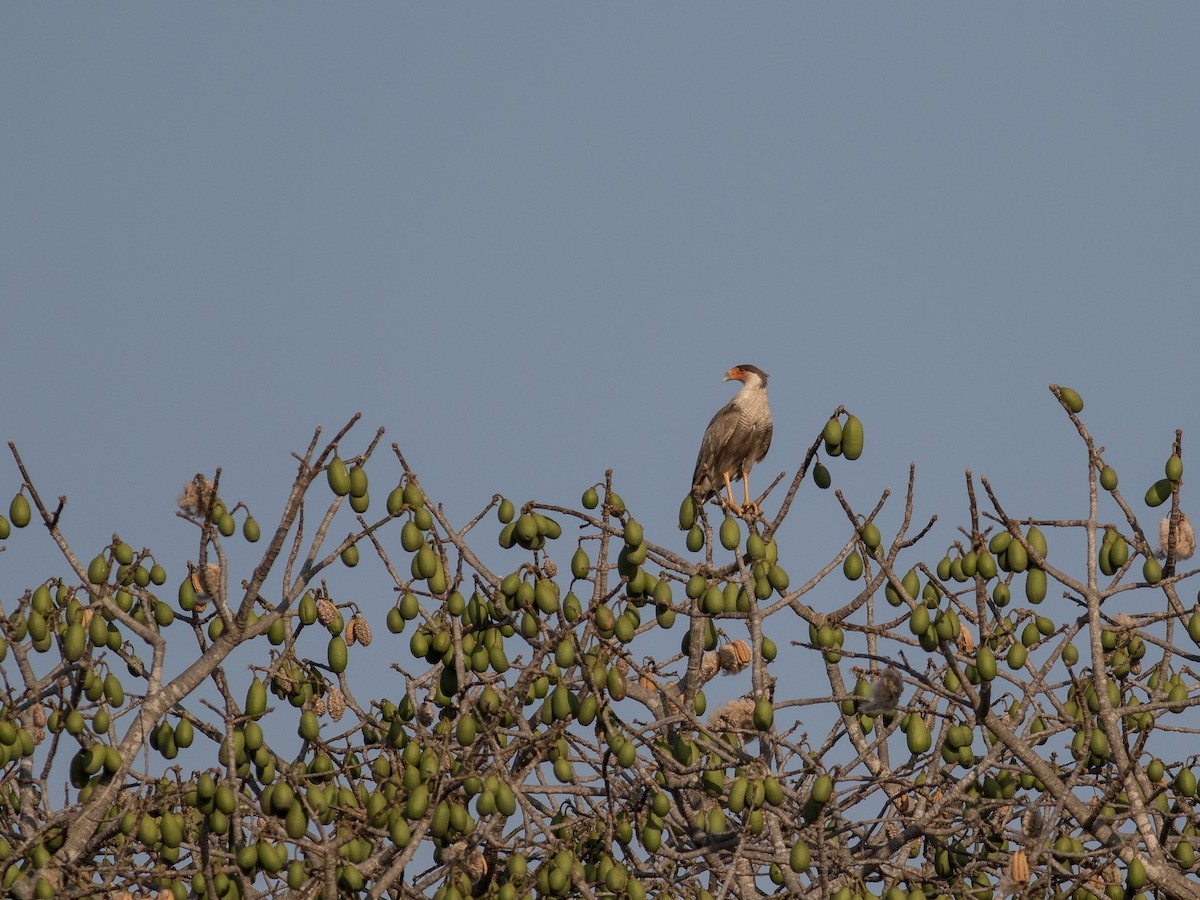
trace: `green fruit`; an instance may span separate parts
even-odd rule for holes
[[[515,507],[513,503],[506,498],[502,498],[498,506],[497,513],[498,518],[501,524],[507,524],[512,521],[515,515]]]
[[[265,684],[255,676],[248,687],[245,705],[245,712],[247,716],[256,719],[265,714],[267,701]]]
[[[1108,560],[1110,565],[1114,571],[1123,567],[1128,560],[1129,554],[1129,547],[1123,538],[1118,537],[1109,545],[1108,556]]]
[[[69,624],[63,635],[63,654],[65,659],[70,662],[74,662],[81,658],[86,647],[87,634],[81,624],[76,622]],[[98,615],[93,618],[102,618]]]
[[[770,701],[766,697],[761,697],[756,701],[753,711],[753,724],[758,731],[766,731],[770,729],[773,723],[773,707]]]
[[[421,531],[412,520],[404,523],[401,529],[400,541],[403,549],[410,553],[418,551],[422,546],[424,542],[423,536]]]
[[[811,791],[811,799],[816,803],[822,805],[828,802],[832,795],[834,785],[832,777],[827,773],[821,773],[814,781]]]
[[[4,516],[0,516],[0,540],[5,540],[9,538],[11,532],[10,523]]]
[[[775,642],[767,636],[763,636],[761,643],[761,650],[764,660],[769,662],[774,660],[777,655],[777,648]]]
[[[1197,781],[1195,776],[1191,769],[1187,767],[1183,767],[1175,778],[1174,785],[1175,791],[1185,797],[1192,798],[1196,797],[1197,787]]]
[[[1127,870],[1126,881],[1127,888],[1132,892],[1140,891],[1145,885],[1147,881],[1147,874],[1143,863],[1140,858],[1135,858],[1129,862]]]
[[[1108,466],[1104,466],[1101,471],[1100,476],[1100,483],[1103,488],[1108,491],[1114,491],[1118,484],[1118,476],[1114,469]]]
[[[1040,603],[1045,599],[1047,592],[1047,577],[1045,571],[1037,568],[1029,569],[1026,576],[1025,593],[1029,602],[1035,604]]]
[[[623,535],[626,545],[630,547],[637,547],[643,543],[643,530],[641,525],[635,520],[631,518],[625,524]]]
[[[1026,536],[1027,543],[1044,559],[1047,557],[1048,551],[1047,543],[1043,534],[1036,526],[1030,526]]]
[[[327,655],[329,668],[335,674],[340,674],[345,671],[348,663],[348,649],[344,638],[340,635],[334,635],[328,645]]]
[[[455,735],[459,744],[463,746],[468,746],[475,741],[478,731],[478,724],[473,716],[469,714],[464,714],[460,719],[456,727]]]
[[[403,502],[414,510],[424,507],[424,494],[416,483],[411,481],[403,488]]]
[[[862,423],[857,417],[850,414],[842,430],[841,450],[846,459],[853,461],[858,459],[862,454],[864,439]]]
[[[680,530],[686,531],[690,530],[695,523],[698,512],[696,500],[690,492],[681,503],[678,518],[678,522]]]
[[[1146,582],[1152,585],[1160,582],[1162,578],[1163,574],[1161,566],[1157,560],[1153,557],[1147,557],[1143,565],[1143,577]]]
[[[87,574],[89,582],[97,585],[102,584],[107,581],[109,574],[110,568],[108,560],[102,555],[97,555],[90,563],[88,567]]]
[[[703,548],[704,544],[704,533],[699,525],[693,525],[689,530],[686,539],[686,543],[687,549],[691,552],[697,552]]]
[[[9,519],[14,527],[21,528],[27,527],[31,520],[31,509],[28,501],[22,492],[18,492],[14,497],[10,504],[9,513]]]
[[[1010,572],[1020,573],[1025,571],[1028,567],[1028,553],[1020,543],[1014,540],[1010,542],[1005,552],[1007,567]]]
[[[823,438],[828,448],[836,448],[841,445],[843,436],[843,429],[841,424],[835,416],[827,422],[823,430]]]
[[[1084,406],[1083,401],[1079,394],[1071,388],[1061,386],[1060,391],[1061,398],[1071,412],[1077,414],[1083,410]]]
[[[1183,465],[1180,457],[1176,454],[1172,454],[1167,461],[1165,465],[1165,475],[1170,482],[1177,482],[1181,479],[1183,472]]]
[[[994,679],[996,675],[996,661],[992,650],[986,643],[982,643],[977,649],[976,654],[976,669],[979,675],[980,679],[986,682]]]
[[[863,562],[861,557],[857,551],[852,551],[845,559],[843,565],[843,573],[848,580],[854,581],[862,577],[863,571]]]
[[[357,566],[360,558],[360,554],[356,544],[351,544],[341,551],[341,559],[344,565],[351,567]]]
[[[330,462],[326,470],[328,485],[337,496],[344,496],[350,493],[351,487],[350,477],[345,464],[340,457],[336,456]]]
[[[599,494],[594,486],[586,489],[582,496],[582,505],[589,510],[597,508],[599,501]]]
[[[1014,643],[1010,648],[1006,657],[1006,662],[1010,669],[1017,670],[1023,668],[1025,664],[1027,656],[1027,648],[1021,643]]]
[[[1160,505],[1170,498],[1172,493],[1172,482],[1168,479],[1164,478],[1155,482],[1147,491],[1145,497],[1145,502],[1147,506],[1156,507]]]
[[[571,569],[573,577],[577,579],[582,579],[586,578],[590,570],[590,561],[586,552],[580,546],[575,552],[571,561]]]
[[[793,872],[800,873],[804,871],[809,867],[810,861],[810,852],[808,847],[802,838],[797,838],[791,850],[789,858],[789,865]]]
[[[861,533],[862,540],[868,551],[872,552],[879,547],[881,540],[881,536],[878,528],[872,521],[863,526]]]
[[[419,782],[410,792],[405,805],[405,817],[410,820],[419,820],[425,815],[429,804],[429,788],[425,782]]]
[[[351,467],[348,473],[349,481],[349,492],[351,497],[360,498],[367,496],[368,492],[368,479],[364,469],[360,466],[356,466]]]
[[[926,752],[931,748],[932,740],[930,732],[922,716],[914,713],[909,719],[906,734],[907,745],[911,754],[918,755]]]
[[[719,531],[719,536],[723,547],[728,550],[734,550],[738,548],[740,544],[740,530],[737,520],[731,516],[726,516],[721,525]]]
[[[813,478],[814,482],[818,488],[824,490],[829,488],[831,484],[831,476],[827,468],[819,462],[814,465]]]

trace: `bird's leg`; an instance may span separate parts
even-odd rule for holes
[[[730,476],[728,472],[722,472],[729,499],[729,505],[732,510],[740,515],[743,509],[738,505],[734,499],[734,493],[732,487]]]
[[[744,488],[745,504],[745,508],[755,514],[761,514],[761,510],[756,502],[751,501],[749,492],[748,481],[748,472],[743,470],[742,475]]]

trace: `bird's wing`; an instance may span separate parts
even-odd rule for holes
[[[721,473],[707,472],[718,452],[733,436],[740,418],[740,414],[732,401],[715,413],[703,436],[693,476],[693,485],[700,483],[701,478],[705,473],[715,476]]]
[[[761,461],[767,454],[771,445],[773,434],[773,422],[767,421],[761,441],[761,452],[757,455],[756,462]]]

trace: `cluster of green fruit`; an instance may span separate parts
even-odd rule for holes
[[[1147,491],[1144,499],[1146,504],[1153,508],[1161,505],[1171,498],[1176,484],[1182,479],[1183,469],[1182,460],[1178,454],[1172,454],[1165,463],[1164,468],[1165,477],[1153,483]],[[1115,488],[1115,472],[1113,480]]]
[[[503,526],[498,539],[502,548],[509,549],[516,545],[528,550],[534,551],[544,549],[548,540],[555,540],[561,536],[562,530],[557,521],[534,510],[524,512],[514,520],[516,513],[514,505],[508,499],[502,499],[497,511],[498,517]]]

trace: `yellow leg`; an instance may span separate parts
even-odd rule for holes
[[[723,475],[728,494],[730,507],[736,512],[740,514],[741,510],[741,507],[737,505],[735,500],[730,477],[728,472],[724,472]]]
[[[744,489],[745,503],[745,507],[755,512],[760,512],[758,505],[752,502],[750,498],[748,483],[748,472],[743,471],[742,474]]]

